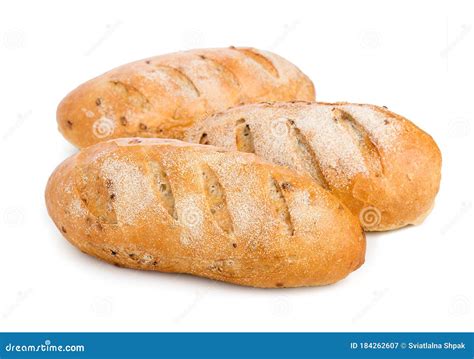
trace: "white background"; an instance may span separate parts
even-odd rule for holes
[[[0,9],[0,331],[7,331],[322,331],[472,331],[474,327],[473,250],[473,122],[474,10],[469,2],[333,1],[172,1],[1,1]],[[443,182],[433,212],[421,226],[368,236],[367,264],[338,284],[320,288],[265,290],[240,287],[187,276],[118,269],[82,254],[61,237],[46,213],[43,196],[47,178],[55,167],[76,150],[56,131],[55,108],[65,94],[84,81],[118,65],[149,56],[192,48],[230,46],[252,46],[277,52],[296,64],[315,81],[318,100],[363,102],[384,105],[412,120],[435,138],[443,153]]]

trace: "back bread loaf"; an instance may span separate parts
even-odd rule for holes
[[[49,214],[64,236],[82,251],[111,263],[126,267],[167,272],[182,272],[243,285],[262,287],[291,287],[329,284],[342,279],[364,262],[365,238],[358,221],[345,206],[306,175],[299,175],[285,168],[264,162],[252,154],[230,152],[210,146],[196,145],[173,140],[123,138],[97,144],[68,159],[56,169],[49,180],[46,191],[46,201]]]
[[[276,54],[251,48],[231,48],[205,49],[174,53],[142,60],[119,67],[83,84],[69,94],[59,105],[57,115],[59,129],[70,142],[79,147],[83,147],[111,138],[138,136],[182,139],[183,131],[195,121],[240,103],[264,101],[314,100],[314,88],[312,82],[296,67]]]
[[[292,168],[301,173],[307,173],[338,197],[359,217],[364,228],[370,231],[387,230],[418,223],[429,213],[439,188],[441,167],[441,153],[431,137],[406,119],[382,107],[345,103],[315,103],[297,102],[293,103],[263,103],[237,107],[216,115],[197,123],[188,131],[187,140],[247,152],[252,152],[274,163]]]

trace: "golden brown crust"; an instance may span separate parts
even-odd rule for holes
[[[439,188],[441,172],[441,153],[431,137],[406,119],[381,107],[360,104],[340,103],[281,102],[254,104],[237,107],[199,122],[189,129],[186,138],[189,142],[197,142],[205,135],[206,143],[239,151],[236,141],[236,123],[247,126],[248,137],[252,138],[253,152],[271,162],[311,174],[319,183],[338,197],[359,217],[364,228],[369,231],[383,231],[419,223],[429,213]]]
[[[365,237],[357,219],[334,197],[315,183],[309,176],[299,175],[285,168],[264,162],[252,154],[230,152],[210,146],[196,145],[173,140],[149,139],[119,139],[101,143],[83,150],[60,165],[51,176],[46,189],[46,202],[49,213],[58,228],[67,239],[82,251],[117,265],[139,269],[187,273],[242,285],[261,287],[293,287],[331,284],[341,279],[363,264],[365,253]]]
[[[312,82],[295,66],[276,54],[251,48],[239,48],[232,47],[219,49],[201,49],[164,55],[142,60],[121,66],[83,84],[66,96],[57,108],[57,119],[60,132],[72,143],[80,148],[108,139],[133,136],[171,138],[182,139],[183,131],[195,121],[238,104],[265,101],[314,100],[314,88]]]

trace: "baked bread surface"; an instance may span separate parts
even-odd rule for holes
[[[292,287],[330,284],[342,279],[365,262],[365,237],[356,217],[332,195],[321,187],[310,177],[263,161],[254,155],[173,140],[155,139],[121,138],[94,145],[69,158],[53,172],[46,189],[46,203],[51,218],[67,240],[84,252],[119,266],[155,271],[187,273],[246,286],[267,287]]]
[[[83,84],[67,95],[58,107],[57,118],[59,129],[66,139],[78,147],[83,147],[112,138],[140,136],[182,139],[183,131],[195,121],[206,117],[214,113],[242,103],[265,101],[314,100],[315,94],[312,82],[295,66],[281,57],[273,53],[252,48],[231,48],[201,49],[169,54],[145,59],[121,66]]]
[[[228,149],[254,153],[273,163],[291,168],[300,173],[307,173],[335,195],[359,218],[366,231],[381,231],[399,228],[407,225],[420,223],[430,211],[439,188],[441,172],[441,153],[431,137],[408,120],[382,107],[363,104],[339,103],[278,102],[245,105],[230,109],[199,122],[189,129],[186,136],[187,141],[224,147]]]

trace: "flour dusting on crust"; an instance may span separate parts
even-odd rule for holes
[[[333,111],[337,108],[347,112],[369,136],[379,150],[389,151],[395,149],[401,126],[400,120],[387,114],[373,106],[349,104],[334,104],[299,102],[291,103],[277,102],[254,104],[237,107],[216,115],[195,125],[188,133],[188,141],[197,142],[204,132],[208,143],[229,149],[236,150],[235,130],[237,121],[245,121],[253,137],[253,143],[256,154],[273,163],[286,166],[301,172],[308,172],[308,168],[319,166],[322,173],[331,186],[337,188],[346,187],[353,177],[359,174],[369,177],[371,165],[361,151],[361,144],[335,117]],[[312,162],[308,163],[310,157]]]
[[[153,205],[154,195],[149,180],[138,166],[120,159],[109,157],[104,162],[101,168],[101,172],[104,178],[113,181],[113,188],[115,196],[114,202],[114,208],[116,212],[118,222],[124,224],[132,224],[142,214]]]

